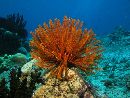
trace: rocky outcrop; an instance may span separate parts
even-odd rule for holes
[[[101,70],[94,75],[91,75],[89,78],[89,80],[97,90],[98,95],[105,95],[109,97],[107,98],[129,98],[130,96],[130,91],[129,87],[130,81],[130,31],[125,30],[121,27],[118,27],[115,31],[104,38],[102,38],[103,46],[104,50],[102,56],[102,58],[104,59],[100,60],[99,67],[103,70]]]
[[[53,77],[49,77],[48,79],[48,75],[51,73],[46,74],[44,77],[46,80],[45,85],[43,85],[37,89],[34,93],[32,97],[35,98],[94,98],[94,97],[89,90],[85,82],[79,74],[75,71],[71,69],[68,72],[68,76],[71,77],[69,80],[66,80],[62,81],[55,78]]]

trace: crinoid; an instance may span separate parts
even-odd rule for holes
[[[72,66],[80,69],[84,71],[87,71],[88,67],[91,66],[95,66],[97,62],[96,62],[101,56],[101,48],[99,44],[100,41],[95,38],[95,35],[92,30],[87,30],[86,28],[83,32],[82,29],[82,22],[79,22],[81,21],[70,18],[68,18],[65,16],[62,23],[61,23],[59,19],[55,19],[54,22],[51,19],[48,26],[45,22],[43,26],[38,26],[38,28],[34,31],[36,32],[31,32],[33,38],[30,42],[30,46],[32,47],[31,53],[32,57],[38,61],[37,64],[37,66],[39,66],[43,68],[48,69],[51,71],[51,76],[54,76],[59,79],[63,79],[67,78],[68,69],[72,67]]]
[[[17,33],[19,37],[19,38],[26,39],[28,31],[27,33],[27,30],[25,28],[26,24],[26,20],[25,22],[23,15],[21,15],[18,13],[14,14],[16,13],[12,14],[10,14],[5,17],[6,18],[0,17],[0,28],[3,28],[15,34]]]

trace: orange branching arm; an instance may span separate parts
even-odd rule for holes
[[[79,68],[84,71],[91,65],[95,65],[97,60],[100,59],[101,55],[101,46],[100,48],[99,43],[100,41],[95,38],[95,35],[92,30],[86,30],[82,31],[82,22],[79,21],[74,19],[68,18],[65,16],[62,23],[57,19],[55,19],[54,23],[51,19],[49,22],[49,24],[48,26],[45,22],[43,26],[37,26],[39,27],[35,30],[36,31],[31,33],[33,38],[30,42],[30,46],[32,47],[31,53],[32,57],[38,60],[37,65],[41,67],[46,69],[50,69],[53,76],[56,76],[58,79],[62,79],[67,77],[67,72],[71,65],[72,65],[75,67]]]

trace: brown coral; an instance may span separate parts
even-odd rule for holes
[[[51,71],[51,75],[54,76],[55,76],[59,79],[63,79],[67,78],[68,69],[73,66],[78,68],[84,71],[87,71],[87,68],[90,66],[94,66],[96,65],[96,61],[100,58],[101,49],[99,45],[99,39],[98,41],[95,37],[95,35],[92,30],[87,30],[86,28],[83,32],[82,29],[82,22],[79,21],[74,19],[68,18],[65,16],[62,23],[61,23],[59,19],[55,19],[54,23],[51,19],[49,22],[49,27],[45,22],[43,26],[37,26],[39,27],[35,30],[36,31],[31,33],[33,37],[34,38],[30,41],[30,45],[32,48],[31,54],[33,58],[34,58],[38,61],[37,64],[39,66],[43,68],[48,69]]]

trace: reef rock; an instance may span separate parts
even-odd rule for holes
[[[23,80],[27,79],[27,87],[31,86],[28,84],[31,82],[31,78],[32,66],[35,64],[36,60],[34,59],[25,64],[23,66],[21,69],[22,74],[21,75],[20,79],[21,83]]]
[[[99,66],[102,70],[99,71],[95,74],[90,76],[86,78],[88,80],[86,81],[91,81],[91,83],[96,90],[98,92],[96,92],[99,97],[97,98],[103,98],[99,96],[101,95],[105,95],[106,97],[107,98],[130,98],[130,91],[129,87],[130,81],[130,31],[128,31],[122,28],[123,27],[118,27],[115,31],[109,34],[108,36],[101,39],[103,43],[103,46],[104,50],[102,56],[102,58],[104,59],[100,60]]]
[[[23,65],[23,64],[27,63],[27,58],[24,54],[18,53],[16,54],[11,56],[10,60],[11,58],[11,62],[12,61],[16,63],[19,63]]]
[[[27,63],[28,59],[27,58],[24,54],[18,53],[13,55],[8,55],[6,54],[2,57],[0,57],[0,69],[1,71],[3,67],[6,67],[7,69],[11,69],[10,68],[18,66],[21,67],[26,63]],[[4,71],[4,70],[3,69],[3,71]]]
[[[69,69],[68,74],[69,77],[72,77],[68,79],[70,80],[62,80],[62,81],[55,78],[53,77],[49,77],[48,79],[48,75],[51,73],[46,74],[44,77],[46,80],[45,85],[43,85],[36,90],[33,94],[32,98],[94,98],[94,97],[89,90],[85,82],[82,78],[75,70]]]

